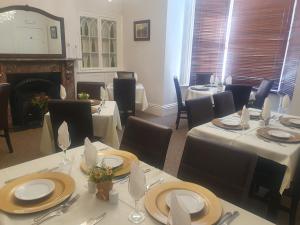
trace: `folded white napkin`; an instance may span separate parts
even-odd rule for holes
[[[140,168],[136,162],[133,162],[131,166],[131,169],[129,177],[129,190],[132,197],[136,200],[140,199],[144,194],[146,189],[146,180],[144,171]]]
[[[290,103],[290,99],[289,95],[285,95],[282,100],[281,106],[282,108],[283,109],[287,111],[289,107]]]
[[[68,124],[64,121],[60,126],[58,129],[58,145],[62,150],[66,149],[65,150],[69,148],[71,143],[70,141],[68,128]]]
[[[173,193],[172,191],[171,196],[170,209],[170,213],[171,225],[191,225],[191,219],[190,215],[184,207],[183,203],[177,197],[174,191]]]
[[[84,143],[84,150],[85,162],[88,167],[91,168],[97,165],[97,150],[95,146],[90,142],[89,138],[85,138]]]
[[[242,110],[241,119],[241,123],[242,125],[246,125],[247,126],[249,122],[250,118],[250,114],[248,109],[247,109],[245,105]]]
[[[65,87],[62,85],[60,85],[60,97],[62,100],[66,99],[66,95],[67,96]]]
[[[262,118],[265,120],[269,119],[271,116],[271,103],[269,98],[267,97],[264,102],[262,113]]]
[[[114,73],[114,78],[118,78],[117,72]]]
[[[138,79],[138,76],[136,72],[134,72],[134,77],[137,83]]]
[[[228,85],[232,84],[232,76],[227,76],[226,81],[225,79],[225,84]]]
[[[213,75],[211,75],[210,80],[210,84],[214,84],[215,82],[215,76]]]
[[[107,90],[102,87],[100,87],[100,91],[101,99],[106,101],[110,100],[108,98],[108,95]]]
[[[219,78],[217,77],[215,77],[215,85],[219,85],[221,83]]]

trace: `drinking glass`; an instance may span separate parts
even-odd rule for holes
[[[145,217],[145,214],[141,211],[139,211],[138,206],[138,201],[144,196],[146,187],[146,180],[144,175],[143,179],[138,181],[139,183],[139,185],[137,185],[132,179],[131,180],[129,175],[128,189],[131,196],[134,200],[135,202],[135,207],[134,211],[130,213],[128,219],[133,223],[138,224],[144,221]]]
[[[64,152],[64,158],[62,164],[65,165],[69,163],[70,161],[67,156],[67,149],[70,147],[71,141],[69,138],[69,144],[67,145],[61,144],[58,140],[58,145],[60,149]]]

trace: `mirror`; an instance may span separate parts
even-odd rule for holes
[[[65,47],[64,26],[64,22],[63,18],[57,17],[39,9],[27,6],[13,6],[0,9],[0,29],[1,33],[0,40],[0,57],[12,57],[17,58],[21,57],[34,58],[38,57],[55,58],[60,58],[65,57]]]

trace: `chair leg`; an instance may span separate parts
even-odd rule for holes
[[[176,125],[176,131],[178,129],[180,120],[180,116],[181,114],[179,110],[177,114]]]
[[[7,129],[5,130],[4,131],[4,135],[9,149],[9,153],[13,153],[13,150],[12,145],[10,139],[9,133]]]
[[[299,199],[297,199],[293,198],[292,200],[290,212],[289,217],[289,225],[295,225],[296,220],[297,206],[298,208]]]

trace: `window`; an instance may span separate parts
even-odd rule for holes
[[[117,67],[117,22],[114,20],[99,18],[81,16],[83,17],[80,17],[81,35],[82,64],[81,67],[84,69],[114,68]]]
[[[300,7],[296,0],[200,0],[196,0],[195,14],[193,47],[191,67],[191,74],[199,72],[211,72],[219,76],[222,74],[223,81],[229,75],[233,77],[233,82],[236,83],[258,85],[263,78],[272,79],[276,81],[273,87],[276,91],[292,95],[296,76],[300,58],[300,43],[299,39],[300,29]]]

